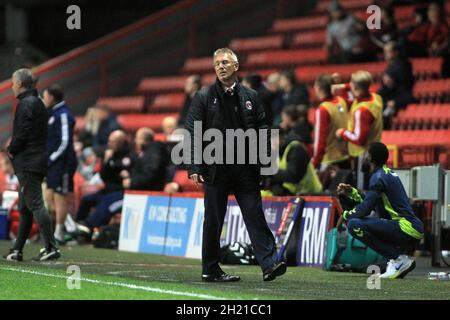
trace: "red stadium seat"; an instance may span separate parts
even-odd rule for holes
[[[450,122],[450,104],[410,104],[405,110],[401,110],[394,120],[393,123],[395,128],[402,129],[448,129]]]
[[[177,170],[173,179],[173,183],[174,182],[178,183],[181,187],[182,191],[185,192],[199,191],[199,190],[193,181],[188,178],[188,175],[186,170]]]
[[[210,72],[213,68],[213,59],[210,55],[209,57],[191,58],[186,60],[182,69],[183,73],[199,73],[201,74],[206,72]]]
[[[373,4],[374,0],[346,0],[344,1],[340,1],[340,3],[343,7],[345,9],[349,11],[365,11],[368,6],[372,4]],[[318,3],[315,9],[314,10],[315,13],[321,13],[326,14],[328,10],[328,8],[333,1],[334,0],[328,0],[324,1],[318,1]]]
[[[450,148],[450,129],[445,130],[405,130],[407,131],[399,130],[383,131],[382,136],[382,142],[386,144],[396,145],[399,150],[399,166],[409,167],[419,165],[430,165],[441,161],[446,168],[450,165],[448,156]]]
[[[156,141],[163,142],[163,143],[167,142],[167,136],[163,133],[156,133],[154,136],[154,140]]]
[[[249,55],[245,64],[246,68],[267,67],[280,67],[278,68],[294,67],[298,65],[313,64],[318,64],[326,61],[327,57],[326,51],[322,49],[294,49],[290,50],[265,51],[260,53],[254,53]]]
[[[170,94],[163,94],[155,96],[153,100],[148,109],[149,112],[156,113],[160,113],[180,111],[183,105],[185,98],[185,93],[172,93]]]
[[[397,22],[402,21],[410,21],[414,19],[414,16],[415,6],[398,6],[394,8],[394,18]]]
[[[415,85],[413,90],[414,96],[418,98],[422,103],[435,102],[440,102],[446,100],[450,95],[450,79],[439,79],[435,80],[418,81]]]
[[[139,128],[144,127],[148,127],[157,132],[160,132],[162,128],[162,122],[165,117],[170,116],[178,118],[178,113],[167,113],[165,114],[126,114],[118,116],[118,120],[120,124],[121,124],[125,131],[132,133],[136,132]]]
[[[370,72],[375,79],[380,78],[387,66],[385,62],[372,62],[368,63],[357,63],[351,64],[329,65],[303,66],[296,69],[297,78],[303,82],[312,83],[319,74],[324,73],[332,73],[336,72],[340,74],[343,80],[348,81],[352,73],[359,70],[366,70]],[[439,75],[442,62],[442,58],[415,58],[411,60],[414,75],[417,77],[425,78]]]
[[[324,30],[319,30],[315,31],[301,32],[295,34],[293,38],[291,43],[291,47],[316,47],[323,46],[325,42],[326,36],[326,31]]]
[[[144,96],[122,96],[120,97],[102,97],[97,100],[97,105],[104,106],[108,108],[111,111],[118,114],[125,113],[135,113],[143,111],[144,103]]]
[[[284,37],[281,35],[270,35],[272,36],[267,36],[251,38],[235,39],[230,42],[230,48],[238,53],[247,53],[251,51],[267,50],[272,49],[282,49]]]
[[[325,15],[317,15],[319,16],[314,16],[298,18],[283,19],[279,19],[275,20],[272,29],[273,33],[285,33],[318,29],[324,30],[328,22],[328,17]]]
[[[277,34],[284,33],[291,33],[303,31],[320,30],[325,30],[329,20],[328,15],[324,14],[317,15],[305,17],[292,18],[284,19],[278,19],[274,21],[272,28],[272,32]],[[365,22],[368,16],[365,10],[360,11],[358,10],[351,13],[355,16]]]
[[[216,74],[214,73],[209,73],[202,76],[202,85],[207,86],[213,84],[216,80]]]
[[[150,94],[168,92],[182,91],[184,87],[187,76],[170,76],[168,77],[155,77],[143,78],[140,82],[137,89],[137,93]]]

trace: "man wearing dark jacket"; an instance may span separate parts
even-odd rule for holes
[[[103,189],[93,194],[84,196],[81,201],[77,216],[77,220],[84,221],[91,232],[93,228],[99,227],[108,223],[111,216],[121,208],[123,199],[123,178],[120,173],[124,170],[130,170],[135,162],[134,156],[132,154],[124,132],[120,130],[116,130],[111,133],[108,142],[108,148],[105,152],[104,159],[101,170],[100,175],[105,185]],[[96,208],[94,212],[90,216],[89,213],[92,207]]]
[[[201,76],[199,75],[190,75],[186,80],[184,90],[185,94],[185,98],[183,106],[181,111],[180,114],[178,122],[179,127],[184,127],[186,120],[187,115],[193,98],[196,93],[200,90],[201,86]]]
[[[397,114],[399,110],[404,109],[409,104],[415,102],[415,99],[412,91],[414,83],[414,78],[412,70],[412,66],[407,57],[401,57],[399,49],[395,42],[391,41],[384,45],[384,53],[385,61],[389,64],[382,77],[381,86],[378,92],[383,99],[384,105],[383,117],[384,125],[384,129],[389,129],[392,118]]]
[[[237,56],[229,48],[223,48],[215,51],[213,59],[217,80],[215,84],[199,91],[193,99],[187,119],[185,128],[191,133],[191,163],[188,167],[189,177],[197,184],[205,182],[204,190],[205,194],[204,199],[205,208],[202,245],[202,280],[209,282],[224,282],[239,281],[240,277],[227,274],[219,267],[220,236],[227,207],[228,194],[233,192],[240,207],[252,243],[255,250],[255,255],[263,271],[263,281],[271,281],[287,272],[285,262],[277,263],[277,255],[274,237],[265,220],[259,187],[260,174],[258,165],[250,164],[236,164],[235,158],[232,164],[196,164],[196,155],[198,151],[194,142],[208,129],[216,129],[224,133],[227,129],[233,131],[237,129],[268,129],[263,107],[255,91],[240,85],[236,73],[239,67]],[[194,122],[202,123],[202,132],[194,129]],[[247,156],[257,150],[246,148]],[[255,144],[249,146],[255,148]]]
[[[16,110],[14,119],[12,140],[7,150],[12,158],[14,169],[20,183],[19,200],[19,208],[21,215],[18,236],[14,246],[5,257],[7,260],[22,261],[23,257],[22,251],[31,230],[34,216],[38,222],[45,245],[38,256],[32,259],[36,261],[44,261],[57,259],[61,256],[54,239],[50,215],[44,205],[41,184],[47,173],[47,154],[46,150],[47,138],[47,121],[48,117],[46,109],[35,88],[35,81],[30,69],[19,69],[12,75],[12,87],[14,94],[19,100]]]
[[[281,146],[280,151],[279,171],[269,179],[271,184],[271,194],[263,191],[263,195],[286,196],[294,196],[300,193],[305,194],[317,193],[322,192],[322,185],[316,172],[310,161],[311,159],[304,144],[301,142],[301,138],[294,132],[281,129],[279,142]]]
[[[166,169],[169,162],[166,146],[162,143],[154,141],[154,132],[149,128],[144,128],[139,129],[136,133],[135,140],[135,146],[137,155],[135,164],[130,171],[124,170],[120,173],[123,179],[123,185],[124,189],[158,191],[162,191],[164,188],[166,177]]]
[[[54,212],[56,223],[54,236],[58,243],[64,243],[64,223],[67,217],[68,211],[68,200],[69,194],[73,192],[74,184],[73,177],[77,167],[77,160],[73,143],[73,132],[75,124],[75,119],[70,110],[63,99],[63,90],[58,84],[54,84],[43,90],[43,100],[45,105],[49,110],[47,150],[48,156],[48,165],[46,198],[48,209]]]

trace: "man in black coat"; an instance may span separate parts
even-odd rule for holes
[[[124,189],[157,191],[163,191],[166,179],[167,167],[169,163],[167,148],[163,143],[154,141],[154,132],[149,128],[142,127],[136,132],[135,141],[135,147],[137,155],[135,164],[130,171],[125,170],[120,173],[123,179],[123,185]]]
[[[195,146],[196,135],[201,134],[209,129],[217,129],[224,133],[228,129],[268,129],[263,108],[256,92],[239,84],[236,73],[239,67],[237,56],[229,48],[223,48],[215,51],[213,59],[217,80],[214,85],[204,88],[195,95],[190,108],[185,127],[191,134],[191,162],[188,166],[189,178],[197,184],[205,182],[204,189],[204,200],[205,208],[202,245],[202,280],[209,282],[224,282],[239,281],[240,277],[226,274],[219,266],[220,236],[226,211],[229,192],[234,194],[239,205],[253,246],[255,250],[255,255],[263,271],[263,281],[270,281],[286,273],[286,266],[285,262],[277,263],[277,255],[274,237],[265,220],[259,186],[260,174],[258,165],[251,164],[246,160],[245,164],[217,164],[196,164],[195,155],[199,150]],[[201,122],[203,132],[194,129],[194,122]],[[258,151],[246,149],[246,156]],[[255,144],[249,147],[256,148]]]
[[[400,55],[400,51],[398,46],[395,42],[391,41],[384,45],[384,57],[388,65],[381,79],[381,87],[378,92],[383,99],[384,107],[383,115],[384,125],[384,129],[389,129],[393,117],[397,114],[399,110],[406,108],[407,105],[415,102],[416,100],[413,95],[414,78],[411,64],[407,57]]]
[[[77,220],[82,221],[84,225],[80,231],[90,234],[94,228],[100,227],[107,224],[112,216],[121,209],[123,197],[123,178],[120,173],[125,170],[129,170],[135,165],[135,158],[127,141],[127,137],[125,132],[121,130],[116,130],[111,133],[108,140],[108,148],[105,153],[101,170],[100,175],[104,184],[104,188],[95,193],[86,195],[81,200],[77,215]],[[89,215],[91,207],[95,207],[95,211]],[[84,227],[88,227],[88,230]]]
[[[33,260],[38,261],[54,260],[60,258],[60,252],[56,245],[53,233],[51,218],[44,204],[41,184],[47,173],[47,153],[46,149],[47,139],[47,129],[48,113],[35,88],[35,81],[30,69],[19,69],[12,74],[12,88],[15,96],[19,99],[14,118],[12,139],[7,149],[12,159],[14,169],[20,184],[19,199],[20,221],[17,239],[13,247],[8,254],[4,256],[7,260],[22,261],[23,257],[22,251],[31,230],[34,216],[39,226],[45,246]]]

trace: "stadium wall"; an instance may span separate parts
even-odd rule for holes
[[[170,195],[166,193],[158,192],[126,191],[124,199],[122,213],[119,243],[119,250],[124,251],[149,253],[192,258],[201,258],[203,217],[204,212],[203,197],[201,193],[187,193]],[[297,264],[304,266],[323,266],[326,247],[326,234],[335,224],[339,206],[335,198],[326,196],[307,196],[302,198],[306,201],[301,216],[301,220],[298,225]],[[237,242],[251,243],[242,216],[240,209],[235,199],[231,196],[228,202],[228,206],[221,238],[221,245]],[[274,236],[279,228],[284,210],[295,197],[263,197],[263,207],[266,220]]]

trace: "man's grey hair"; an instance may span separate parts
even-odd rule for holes
[[[238,60],[237,56],[231,49],[227,48],[220,48],[216,50],[213,55],[213,57],[214,59],[217,55],[222,53],[223,54],[227,53],[228,54],[232,57],[235,62],[238,62]]]
[[[21,82],[22,86],[23,87],[29,89],[35,88],[34,87],[36,82],[34,77],[30,69],[24,68],[15,71],[12,76],[14,80]]]

